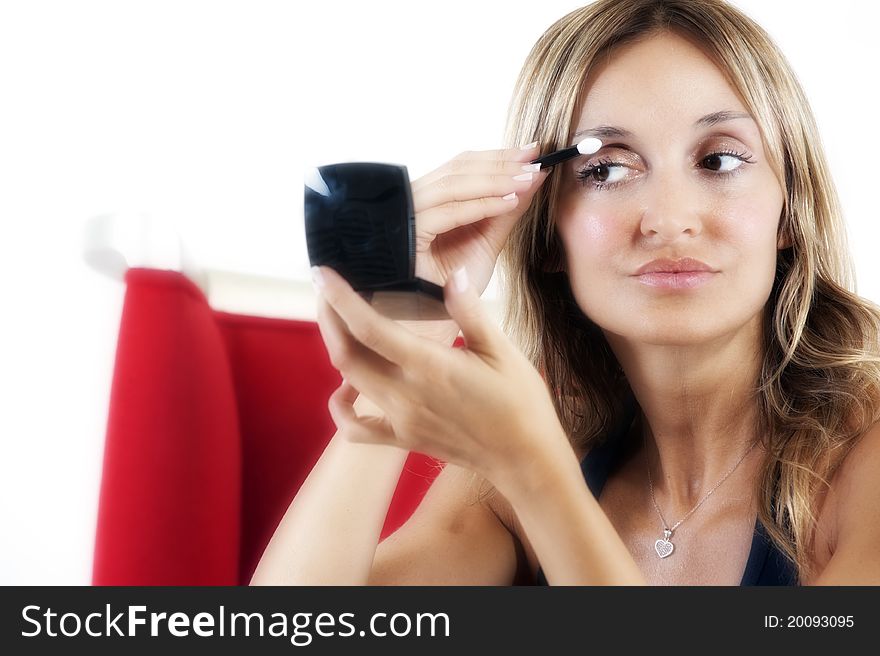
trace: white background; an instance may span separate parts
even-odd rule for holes
[[[116,211],[148,211],[175,224],[192,255],[206,267],[306,279],[307,265],[301,223],[303,167],[348,159],[406,163],[414,179],[463,150],[499,148],[507,105],[518,70],[533,43],[553,21],[583,3],[568,1],[321,2],[67,1],[0,1],[0,289],[3,301],[0,349],[0,584],[89,584],[110,378],[124,290],[122,284],[96,274],[82,262],[82,224],[89,216]],[[811,100],[844,205],[861,295],[880,301],[880,265],[873,249],[877,243],[875,94],[878,57],[877,3],[871,1],[737,0],[738,4],[770,32],[793,64]]]

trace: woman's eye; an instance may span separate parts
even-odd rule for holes
[[[577,172],[577,177],[582,183],[595,189],[610,189],[623,183],[628,166],[608,161],[601,161],[596,164],[587,166]],[[737,173],[744,163],[753,163],[751,156],[745,153],[729,151],[711,153],[701,159],[698,167],[707,171],[716,178],[723,178]]]
[[[709,165],[705,167],[709,170],[721,172],[728,172],[738,169],[745,161],[745,157],[740,155],[729,153],[713,153],[701,160]]]
[[[585,184],[591,184],[597,188],[604,188],[622,181],[625,176],[625,170],[627,167],[623,165],[603,161],[595,165],[585,167],[578,172],[578,178]]]

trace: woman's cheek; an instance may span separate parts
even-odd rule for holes
[[[622,220],[611,212],[605,212],[593,207],[573,211],[566,215],[566,219],[560,227],[561,237],[569,265],[591,269],[608,270],[612,266],[615,253],[619,255],[626,252],[626,242],[622,230]]]
[[[739,260],[741,264],[738,268],[744,295],[750,295],[755,306],[763,306],[770,295],[775,277],[778,252],[777,247],[777,234],[778,222],[765,209],[755,208],[756,211],[741,215],[737,222],[737,238],[736,242],[739,246]]]
[[[735,257],[738,263],[747,266],[757,272],[770,272],[771,277],[775,271],[778,223],[781,210],[781,201],[755,196],[752,202],[738,202],[729,204],[718,211],[716,223],[717,229],[717,243],[732,246],[736,251]]]
[[[624,219],[612,211],[605,212],[593,207],[570,213],[559,229],[565,251],[568,275],[572,291],[582,310],[589,314],[591,310],[600,308],[606,298],[621,287],[621,276],[627,274],[625,261],[620,260],[630,252],[629,239],[624,229]]]

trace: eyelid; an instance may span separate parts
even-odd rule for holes
[[[611,144],[606,144],[602,146],[599,151],[588,156],[585,157],[590,158],[595,158],[600,156],[608,150],[622,150],[631,153],[636,156],[639,156],[631,147],[625,144],[621,143],[613,143]]]
[[[753,158],[752,149],[739,139],[725,135],[714,135],[701,141],[696,148],[696,152],[705,151],[709,154],[726,150],[740,152],[748,159]],[[616,149],[623,150],[635,157],[642,159],[640,155],[626,144],[614,143],[605,145],[598,151],[588,156],[584,156],[575,160],[575,165],[580,169],[591,166],[596,166],[604,159],[605,163],[626,164],[626,161],[608,161],[612,156],[606,153],[606,149]],[[710,141],[719,137],[728,139],[727,143],[722,142],[718,143]],[[701,159],[705,154],[696,159]]]
[[[614,182],[596,183],[587,180],[593,171],[601,166],[608,168],[632,168],[623,163],[600,157],[594,161],[598,153],[591,156],[590,161],[576,169],[576,178],[587,187],[599,191],[613,189],[627,182],[623,179]],[[748,148],[732,148],[728,146],[719,146],[707,149],[708,153],[697,160],[701,162],[709,156],[718,154],[723,156],[732,157],[740,161],[740,166],[733,170],[721,172],[714,172],[714,175],[721,179],[737,175],[745,165],[756,163]]]

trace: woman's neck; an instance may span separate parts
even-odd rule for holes
[[[759,323],[755,321],[732,335],[699,344],[670,346],[627,342],[618,337],[609,336],[609,341],[619,360],[640,408],[638,415],[639,437],[647,443],[646,454],[656,495],[666,498],[669,508],[689,510],[736,466],[728,481],[749,475],[760,460],[761,446],[755,446],[737,466],[740,459],[758,439],[758,406],[755,388],[760,372]]]

